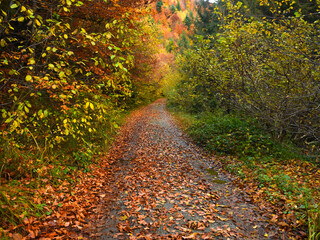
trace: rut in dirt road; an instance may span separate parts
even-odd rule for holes
[[[161,99],[138,111],[130,118],[121,135],[110,154],[116,154],[122,171],[117,173],[113,191],[118,191],[118,195],[106,219],[100,234],[102,239],[287,239],[284,233],[269,224],[268,220],[256,207],[245,200],[241,190],[232,185],[229,179],[220,173],[213,177],[215,162],[215,158],[207,155],[189,141],[175,124],[172,118],[165,108],[165,100]]]

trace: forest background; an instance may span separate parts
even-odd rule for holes
[[[27,227],[38,219],[43,219],[53,214],[49,196],[43,197],[42,190],[52,188],[55,193],[62,186],[67,186],[71,189],[81,174],[89,174],[93,166],[99,165],[99,159],[106,152],[125,116],[130,110],[164,96],[168,97],[168,107],[194,139],[208,150],[217,154],[234,156],[225,161],[225,169],[239,176],[238,184],[260,194],[256,200],[280,209],[273,220],[286,230],[301,231],[300,235],[313,239],[319,239],[320,225],[319,193],[320,189],[319,152],[320,141],[319,20],[320,3],[316,1],[267,0],[221,1],[216,2],[185,0],[141,1],[137,0],[121,1],[58,0],[54,1],[17,1],[3,0],[0,5],[1,62],[0,69],[0,97],[1,115],[0,164],[1,190],[0,201],[1,229],[3,237],[36,234],[36,229]]]

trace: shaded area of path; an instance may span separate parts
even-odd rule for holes
[[[118,140],[110,152],[110,156],[116,159],[118,171],[115,175],[115,182],[109,186],[113,191],[114,198],[104,207],[108,209],[101,223],[99,239],[287,239],[283,232],[275,228],[258,208],[250,203],[241,190],[232,185],[228,177],[218,172],[216,159],[207,155],[194,145],[188,139],[176,125],[170,115],[165,108],[165,100],[161,99],[152,104],[135,112],[124,127]]]

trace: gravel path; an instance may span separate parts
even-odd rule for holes
[[[109,210],[105,217],[101,226],[100,239],[287,239],[285,235],[273,226],[260,210],[253,205],[242,191],[232,184],[230,177],[220,173],[218,167],[219,163],[215,156],[209,156],[191,142],[177,126],[165,108],[165,100],[161,99],[152,104],[137,111],[130,117],[110,153],[112,157],[116,158],[119,170],[116,174],[116,180],[111,186],[114,192],[114,200],[105,207]]]

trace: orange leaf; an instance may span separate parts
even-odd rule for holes
[[[22,240],[23,239],[22,235],[18,233],[15,233],[12,235],[12,239],[15,240]]]
[[[184,237],[184,236],[181,238],[186,239],[195,239],[197,234],[198,233],[192,233],[191,235]]]

